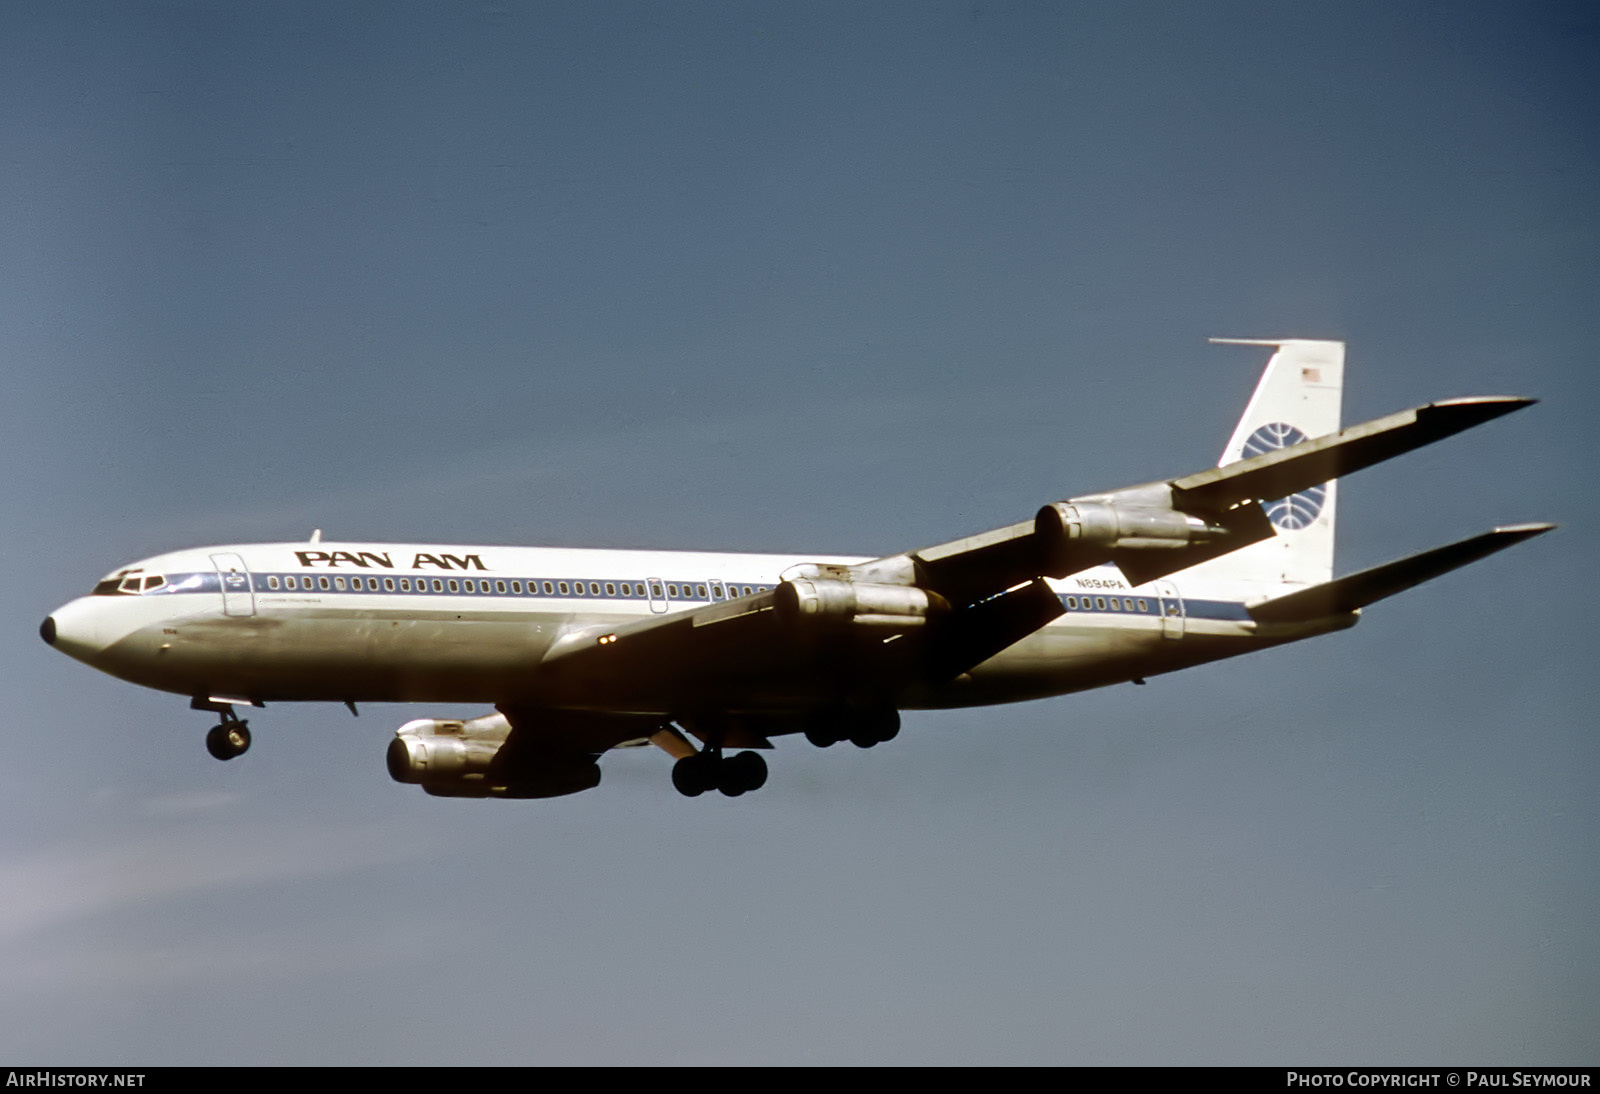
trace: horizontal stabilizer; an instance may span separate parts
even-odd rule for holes
[[[1247,609],[1254,619],[1264,622],[1293,622],[1340,614],[1356,610],[1555,528],[1554,524],[1536,523],[1497,528],[1489,532],[1251,606]]]
[[[1400,455],[1534,403],[1534,399],[1492,396],[1445,400],[1383,417],[1319,438],[1309,440],[1172,481],[1173,507],[1185,512],[1219,512],[1239,502],[1283,498]]]

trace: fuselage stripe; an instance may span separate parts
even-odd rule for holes
[[[506,600],[610,600],[688,604],[710,603],[772,590],[772,584],[700,579],[682,580],[555,577],[483,577],[416,575],[330,575],[321,571],[250,572],[250,592],[267,598],[300,594],[399,597],[487,597]],[[1144,594],[1097,592],[1058,595],[1066,615],[1182,616],[1187,618],[1248,622],[1251,618],[1242,601],[1166,597]],[[100,595],[165,596],[222,592],[221,576],[213,570],[169,575],[164,585],[139,593],[108,592]]]

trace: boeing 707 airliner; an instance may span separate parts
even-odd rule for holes
[[[422,718],[400,726],[386,753],[390,776],[437,796],[540,799],[596,787],[606,751],[652,743],[673,757],[672,782],[681,793],[739,795],[765,784],[772,738],[798,733],[822,748],[847,740],[864,749],[896,737],[902,710],[1003,704],[1131,681],[1352,627],[1364,606],[1553,528],[1550,524],[1512,525],[1341,578],[1333,577],[1336,479],[1531,404],[1519,397],[1452,398],[1340,429],[1344,343],[1301,340],[1223,340],[1275,349],[1217,467],[1186,476],[1047,503],[1032,518],[977,535],[880,558],[325,542],[213,546],[164,554],[119,568],[44,620],[41,636],[58,650],[120,679],[189,697],[193,708],[220,716],[205,744],[222,761],[246,752],[252,736],[236,709],[284,701],[486,703],[496,712],[466,721]]]

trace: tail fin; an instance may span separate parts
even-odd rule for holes
[[[1340,430],[1345,343],[1340,341],[1298,340],[1217,339],[1213,343],[1272,346],[1276,348],[1220,459],[1219,467],[1275,449]],[[1203,564],[1194,571],[1212,578],[1311,586],[1332,578],[1335,540],[1336,482],[1330,481],[1264,505],[1277,533],[1274,537]]]

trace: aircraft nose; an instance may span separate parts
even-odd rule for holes
[[[78,660],[93,663],[120,635],[121,627],[117,626],[115,620],[106,617],[103,604],[94,602],[93,598],[81,598],[58,608],[48,616],[40,626],[40,636],[45,642],[61,652]]]

